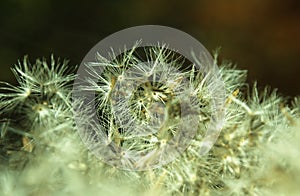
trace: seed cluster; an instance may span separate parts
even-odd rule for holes
[[[191,62],[184,62],[184,58],[163,46],[146,48],[142,54],[136,48],[109,59],[98,55],[97,61],[87,65],[88,74],[79,89],[83,94],[92,93],[90,101],[96,105],[91,105],[83,99],[70,96],[75,93],[71,85],[76,77],[74,73],[69,73],[67,62],[60,63],[52,57],[50,64],[44,59],[31,64],[26,58],[12,69],[20,85],[16,86],[1,81],[0,97],[0,195],[171,195],[299,195],[300,171],[299,162],[300,98],[295,98],[293,103],[289,105],[286,100],[268,88],[262,91],[257,90],[256,84],[251,88],[245,83],[246,71],[240,70],[228,63],[222,63],[219,70],[201,71]],[[217,77],[223,81],[225,92],[225,99],[218,98],[220,84],[214,82]],[[206,154],[202,153],[208,143],[214,144]],[[103,160],[98,159],[95,148]]]

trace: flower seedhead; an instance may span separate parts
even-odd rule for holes
[[[81,85],[77,92],[95,92],[95,99],[87,101],[87,104],[91,102],[95,104],[96,108],[96,115],[101,125],[105,129],[99,130],[95,127],[90,128],[94,130],[89,134],[100,132],[102,138],[97,141],[110,141],[116,152],[111,152],[114,157],[100,157],[105,160],[114,160],[108,164],[118,165],[117,161],[121,159],[119,167],[124,168],[125,166],[121,164],[126,162],[126,169],[133,169],[142,170],[163,165],[173,160],[181,153],[185,150],[189,143],[196,133],[201,134],[203,138],[209,131],[204,130],[197,132],[199,123],[203,127],[208,126],[209,123],[216,123],[216,125],[210,126],[219,130],[223,125],[215,126],[219,123],[211,120],[214,115],[218,112],[216,103],[223,100],[215,100],[214,93],[210,92],[211,89],[219,90],[210,83],[213,79],[213,72],[202,72],[195,67],[197,66],[175,52],[162,45],[140,48],[136,45],[133,49],[124,52],[110,60],[98,55],[96,62],[88,62],[86,67],[88,76],[86,76],[84,85]],[[215,142],[208,137],[207,142]],[[86,131],[82,137],[87,138]],[[217,135],[211,135],[213,139]],[[132,156],[124,156],[125,153]],[[102,156],[107,156],[107,152]],[[93,141],[85,141],[93,143]],[[98,144],[90,144],[93,146]],[[201,119],[206,118],[206,121]]]

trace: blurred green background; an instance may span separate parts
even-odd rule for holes
[[[204,1],[198,0],[173,1],[159,0],[146,1],[136,0],[109,0],[105,1],[95,0],[88,1],[66,0],[0,0],[0,80],[14,82],[10,68],[27,53],[32,62],[38,57],[50,57],[51,52],[63,58],[71,59],[70,64],[79,64],[88,51],[98,42],[105,37],[119,30],[136,25],[155,24],[165,25],[182,30],[198,39],[210,52],[220,46],[222,46],[220,59],[229,59],[238,64],[238,67],[249,70],[249,83],[257,80],[261,86],[270,85],[274,88],[278,88],[283,95],[300,95],[300,67],[299,63],[300,49],[300,0],[208,0]]]

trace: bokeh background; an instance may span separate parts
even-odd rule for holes
[[[220,59],[232,60],[240,68],[248,70],[249,77],[248,81],[252,83],[257,80],[261,86],[268,85],[278,89],[284,95],[289,96],[300,95],[300,66],[299,62],[300,50],[300,0],[189,0],[179,1],[153,0],[149,1],[133,0],[95,0],[87,1],[65,0],[0,0],[0,80],[15,82],[10,68],[27,54],[32,62],[39,57],[50,57],[51,52],[63,58],[70,59],[70,64],[79,64],[88,51],[98,42],[105,37],[119,30],[136,25],[155,24],[170,26],[186,32],[196,38],[211,52],[218,47],[221,47]]]

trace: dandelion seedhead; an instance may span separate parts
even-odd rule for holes
[[[100,195],[250,195],[299,194],[299,130],[300,103],[298,97],[290,104],[275,91],[269,88],[259,91],[256,84],[251,88],[245,83],[247,72],[225,62],[221,63],[219,69],[199,69],[195,63],[188,60],[183,56],[163,45],[144,47],[137,45],[132,49],[124,51],[117,55],[112,51],[109,59],[98,54],[95,61],[86,64],[87,75],[72,87],[76,76],[65,60],[61,63],[52,56],[48,64],[45,58],[30,65],[27,56],[12,69],[19,84],[15,86],[1,81],[0,106],[0,195]],[[217,65],[217,54],[213,63]],[[213,144],[208,148],[206,143]]]
[[[186,149],[195,134],[203,138],[208,135],[207,140],[199,146],[198,153],[201,154],[201,146],[206,147],[205,142],[212,143],[217,136],[217,132],[209,136],[210,132],[219,130],[218,125],[224,119],[218,119],[223,111],[224,104],[218,104],[222,100],[217,98],[222,93],[222,89],[214,88],[219,82],[213,78],[220,74],[212,69],[205,72],[192,63],[187,61],[184,57],[169,49],[164,45],[141,48],[136,46],[120,55],[110,60],[98,54],[95,62],[87,62],[88,75],[85,79],[86,83],[75,90],[85,95],[91,92],[96,94],[92,102],[96,107],[96,115],[102,128],[90,128],[90,132],[83,130],[83,138],[90,138],[86,141],[93,149],[102,142],[101,153],[97,150],[96,154],[110,164],[124,169],[137,170],[143,170],[161,166],[173,160]],[[98,134],[98,138],[90,137]]]
[[[57,59],[57,63],[52,55],[50,64],[48,64],[45,59],[41,60],[36,60],[35,64],[31,65],[26,55],[22,63],[19,61],[17,65],[12,69],[20,86],[14,86],[5,82],[1,82],[0,107],[0,114],[2,118],[1,143],[5,144],[2,156],[7,158],[19,153],[20,150],[31,153],[35,147],[41,145],[50,146],[58,137],[62,137],[65,133],[61,133],[57,130],[64,129],[72,129],[72,121],[69,120],[73,118],[71,111],[70,99],[71,91],[71,85],[76,75],[72,74],[67,74],[69,68],[66,60],[61,64]],[[18,159],[23,160],[21,155]]]

